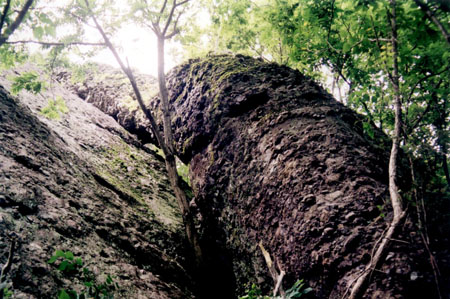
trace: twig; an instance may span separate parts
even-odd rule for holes
[[[278,262],[277,261],[277,265],[280,271],[280,273],[277,271],[268,251],[266,250],[262,244],[261,240],[258,245],[259,246],[261,250],[269,270],[269,272],[274,282],[275,286],[273,293],[274,298],[278,292],[279,290],[279,292],[283,298],[285,297],[285,293],[283,289],[281,284],[283,279],[285,275],[285,271],[281,269],[281,268]]]
[[[443,25],[436,17],[427,4],[419,0],[415,0],[415,2],[433,23],[438,27],[445,39],[448,45],[450,45],[450,35],[446,28]]]

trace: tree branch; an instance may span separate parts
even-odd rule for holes
[[[22,22],[27,13],[34,1],[35,0],[27,0],[27,1],[22,8],[15,20],[7,27],[2,36],[0,36],[0,46],[6,42],[6,41],[9,37],[18,27]]]
[[[16,41],[7,41],[4,43],[9,44],[38,44],[46,46],[69,46],[73,45],[92,46],[106,46],[106,44],[105,43],[97,42],[81,42],[79,41],[63,43],[65,42],[48,42],[32,40],[18,40]]]
[[[440,75],[441,74],[450,69],[448,67],[446,68],[440,72],[436,73],[433,73],[429,75],[427,75],[423,77],[416,82],[411,90],[407,99],[409,101],[411,98],[415,90],[420,83],[434,76]]]
[[[439,21],[431,10],[426,3],[425,3],[420,0],[414,0],[415,2],[420,8],[434,24],[438,27],[445,39],[448,45],[449,44],[450,46],[450,35],[446,29],[440,21]]]
[[[167,20],[163,30],[162,32],[162,36],[165,37],[167,31],[172,21],[173,16],[176,8],[177,7],[176,2],[176,0],[173,0],[173,4],[171,9]]]
[[[162,6],[158,16],[156,24],[157,22],[159,25],[161,18],[161,17],[163,13],[164,12],[167,5],[168,0],[164,0],[164,2]]]
[[[11,1],[12,0],[7,0],[7,2],[4,7],[0,22],[0,37],[1,35],[2,30],[7,14],[8,14]]]
[[[0,283],[2,283],[3,282],[6,275],[9,271],[11,267],[15,250],[16,238],[14,235],[11,239],[11,242],[8,257],[6,264],[1,268],[0,277]],[[3,291],[1,288],[0,291]]]
[[[169,39],[173,37],[174,36],[179,33],[179,29],[177,27],[178,22],[181,16],[184,12],[184,10],[179,14],[178,15],[174,23],[173,27],[173,31],[169,34],[165,35],[165,39]]]
[[[428,103],[426,108],[425,109],[416,119],[414,123],[407,129],[407,133],[405,134],[410,134],[419,124],[423,118],[429,111],[431,107],[431,103]],[[439,87],[443,80],[441,79],[433,88],[434,90],[432,94],[432,98],[433,102],[437,103],[436,94],[436,89]]]
[[[154,117],[150,110],[144,104],[142,96],[139,90],[134,76],[131,70],[125,66],[125,65],[118,54],[115,48],[101,26],[98,22],[95,16],[90,8],[88,0],[84,0],[89,11],[91,17],[104,40],[106,45],[110,50],[123,71],[127,76],[131,84],[137,100],[141,108],[146,116],[150,122],[150,127],[154,135],[163,151],[166,150],[166,146],[159,131]]]

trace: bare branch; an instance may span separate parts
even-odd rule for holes
[[[179,6],[181,6],[189,2],[191,0],[187,0],[180,2],[176,4],[177,8]]]
[[[9,44],[38,44],[46,46],[69,46],[73,45],[90,46],[106,46],[106,44],[105,43],[97,42],[82,42],[78,41],[63,43],[65,42],[47,42],[31,40],[18,40],[16,41],[7,41],[4,43]]]
[[[165,37],[167,31],[172,21],[173,16],[176,8],[177,7],[176,2],[176,0],[173,0],[173,4],[171,9],[167,20],[163,30],[162,32],[162,36]]]
[[[379,39],[368,39],[369,41],[374,42],[380,41],[387,42],[391,42],[391,39],[381,38],[377,38]]]
[[[161,18],[162,14],[163,14],[166,8],[168,0],[164,0],[164,2],[159,13],[156,23],[158,23],[159,25]]]
[[[22,22],[24,18],[34,1],[35,0],[27,0],[27,1],[24,5],[16,18],[6,29],[4,33],[0,38],[0,47],[18,27]]]
[[[179,29],[177,27],[179,20],[181,16],[184,12],[185,10],[185,6],[183,10],[183,11],[179,13],[175,21],[173,26],[173,30],[170,34],[166,34],[165,37],[165,39],[169,39],[173,37],[174,36],[179,33]]]
[[[424,111],[418,116],[413,124],[408,127],[406,135],[412,132],[419,124],[422,120],[425,115],[429,112],[432,103],[428,103]],[[441,79],[434,87],[433,89],[432,98],[434,102],[437,102],[436,93],[436,89],[439,88],[439,87],[443,80]]]
[[[11,1],[12,0],[7,0],[7,2],[4,7],[0,22],[0,36],[2,31],[2,30],[7,14],[8,14]]]
[[[175,12],[175,9],[179,6],[183,5],[189,2],[191,0],[187,0],[177,3],[176,0],[173,0],[173,5],[170,12],[166,23],[162,32],[162,36],[166,39],[168,39],[166,34],[169,27],[172,22],[173,17]],[[179,19],[183,12],[179,14],[175,22],[174,28],[173,32],[169,34],[169,35],[173,36],[177,34],[176,31],[177,31],[176,27]]]
[[[281,269],[281,268],[278,262],[277,261],[277,265],[280,271],[280,273],[277,272],[275,265],[272,260],[270,254],[264,247],[262,243],[262,241],[261,240],[258,244],[258,245],[262,253],[265,260],[271,276],[273,280],[275,285],[273,293],[274,298],[278,292],[279,290],[279,292],[282,296],[284,298],[285,293],[282,287],[281,283],[284,277],[285,273],[285,271]]]

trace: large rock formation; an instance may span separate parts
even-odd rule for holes
[[[392,217],[387,188],[387,168],[390,145],[386,137],[366,120],[335,100],[312,80],[291,69],[242,56],[231,57],[226,55],[191,61],[174,69],[168,77],[171,100],[174,108],[174,127],[178,150],[182,159],[190,164],[191,180],[195,195],[196,204],[204,221],[205,250],[211,249],[210,254],[221,252],[215,259],[226,259],[220,263],[226,270],[228,266],[235,278],[235,286],[239,291],[250,278],[264,282],[271,287],[273,282],[267,276],[268,270],[257,245],[260,241],[287,273],[286,285],[292,284],[296,279],[302,278],[312,287],[317,298],[342,298],[369,261],[374,247]],[[385,263],[372,275],[367,296],[373,298],[409,298],[436,294],[432,272],[414,226],[409,219],[393,243]],[[405,192],[408,188],[408,170],[401,174]]]
[[[6,277],[6,282],[11,283],[15,298],[55,298],[59,288],[82,290],[81,282],[61,273],[47,262],[57,249],[72,252],[83,259],[85,265],[94,272],[99,281],[105,281],[106,275],[111,275],[121,288],[115,294],[117,298],[191,298],[191,280],[185,269],[186,260],[183,231],[179,213],[165,171],[161,157],[142,145],[119,125],[112,118],[55,83],[37,96],[25,91],[13,98],[7,91],[11,84],[7,79],[30,69],[21,67],[14,72],[4,72],[0,77],[0,263],[5,264],[11,242],[9,238],[17,236],[18,246],[13,257],[12,268]],[[63,97],[68,113],[59,113],[59,119],[49,119],[39,111],[48,105],[48,100]]]
[[[273,286],[267,267],[257,245],[260,241],[265,248],[287,273],[284,286],[289,287],[296,280],[302,278],[314,290],[310,296],[320,298],[344,298],[350,285],[360,274],[370,259],[373,246],[379,239],[392,216],[387,189],[387,164],[390,141],[365,119],[336,101],[312,80],[291,69],[242,56],[223,55],[194,60],[174,69],[168,76],[169,89],[173,108],[173,123],[179,157],[190,166],[191,181],[195,195],[193,206],[197,206],[201,227],[203,247],[211,266],[201,285],[223,284],[223,290],[215,290],[210,297],[227,298],[242,293],[247,282],[256,281],[267,289]],[[397,235],[382,267],[374,271],[366,298],[409,298],[437,296],[433,276],[426,252],[419,238],[412,218],[408,218]],[[137,134],[140,140],[150,141],[154,140],[146,128],[146,121],[119,99],[130,98],[130,90],[104,80],[96,80],[95,73],[90,73],[84,82],[72,84],[68,73],[61,73],[60,80],[77,94],[112,116],[124,127]],[[400,174],[404,192],[408,189],[408,170]],[[159,99],[155,97],[149,104],[158,116]],[[123,83],[123,76],[114,80]],[[447,250],[443,257],[449,261]]]

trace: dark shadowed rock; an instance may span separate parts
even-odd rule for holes
[[[234,57],[225,55],[190,61],[172,70],[168,77],[170,94],[174,108],[174,125],[178,151],[185,162],[190,162],[191,180],[195,195],[196,204],[203,219],[205,248],[223,269],[231,269],[235,279],[235,287],[241,292],[247,280],[264,281],[267,288],[273,286],[257,243],[261,242],[287,273],[286,287],[302,277],[313,289],[315,297],[324,298],[340,298],[345,295],[348,287],[360,274],[370,259],[373,246],[379,239],[391,217],[391,211],[387,188],[387,168],[390,143],[384,135],[372,126],[370,134],[365,134],[363,124],[366,120],[338,102],[310,79],[289,68],[238,55]],[[413,226],[408,220],[389,253],[387,261],[373,276],[367,295],[376,298],[408,297],[435,293],[433,277]],[[416,271],[422,273],[421,280],[410,280],[411,274]],[[407,171],[401,174],[403,185],[407,187]]]
[[[83,259],[84,263],[104,282],[107,274],[113,276],[120,287],[116,298],[189,298],[192,280],[185,270],[186,258],[181,220],[161,159],[127,132],[110,117],[57,84],[53,84],[52,89],[36,95],[23,91],[15,98],[9,94],[10,83],[6,78],[30,69],[25,68],[12,72],[4,72],[0,77],[0,263],[5,264],[12,233],[17,235],[18,245],[7,281],[12,283],[15,298],[55,298],[58,289],[74,287],[79,291],[81,286],[59,272],[47,262],[57,249],[69,250]],[[39,112],[55,95],[63,97],[68,109],[67,113],[61,113],[59,120],[48,119]]]

